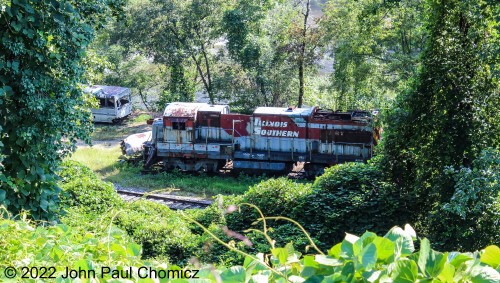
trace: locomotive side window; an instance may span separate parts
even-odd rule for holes
[[[202,113],[201,116],[201,120],[199,121],[199,125],[201,126],[220,127],[220,115],[215,113]]]
[[[177,130],[185,130],[186,126],[185,127],[185,122],[172,122],[172,129]]]

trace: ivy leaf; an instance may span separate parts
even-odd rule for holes
[[[451,264],[447,262],[446,262],[442,271],[438,276],[437,279],[444,283],[453,283],[454,281],[455,267]]]
[[[221,273],[220,277],[221,277],[222,282],[235,283],[245,282],[246,274],[245,269],[241,266],[234,266],[227,269]]]
[[[500,273],[491,267],[489,266],[475,266],[471,272],[472,277],[471,278],[472,283],[483,283],[500,282]]]
[[[376,246],[372,243],[369,244],[369,245],[364,248],[360,255],[361,260],[360,260],[365,270],[369,271],[370,270],[374,267],[377,261],[377,250]]]
[[[0,202],[3,202],[6,198],[6,191],[2,189],[0,189]]]
[[[276,249],[272,249],[271,251],[274,257],[276,257],[279,261],[280,264],[285,264],[287,260],[289,255],[287,249],[283,248],[274,248]]]
[[[393,276],[394,282],[403,283],[411,283],[416,282],[418,273],[418,268],[416,263],[412,260],[408,260],[404,259],[406,260],[400,260],[396,262],[396,265],[393,272]]]
[[[448,255],[448,262],[454,266],[456,268],[457,268],[463,263],[472,259],[474,258],[472,257],[462,253],[456,252],[450,252]]]
[[[339,258],[342,250],[341,247],[342,244],[340,243],[338,243],[329,250],[328,251],[328,255],[331,256],[336,257],[334,258]]]
[[[372,242],[374,243],[377,249],[377,253],[379,261],[384,261],[388,259],[393,255],[395,247],[394,243],[388,239],[386,238],[378,237]]]
[[[315,261],[320,264],[330,266],[339,266],[343,265],[343,262],[337,259],[322,255],[316,255],[315,257]]]
[[[409,255],[413,253],[415,249],[414,246],[413,242],[412,237],[410,234],[399,227],[395,226],[397,227],[392,228],[384,237],[394,242],[399,241],[400,241],[402,245],[401,248],[401,255]]]
[[[500,267],[500,249],[498,246],[494,245],[489,245],[491,246],[486,247],[483,253],[481,254],[480,259],[481,262],[487,264],[492,267],[496,269],[496,268]]]

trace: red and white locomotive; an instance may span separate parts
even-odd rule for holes
[[[296,162],[304,162],[304,168],[307,174],[321,174],[325,167],[335,164],[352,161],[363,162],[372,157],[374,147],[379,139],[379,131],[374,125],[372,112],[354,111],[343,112],[320,109],[316,107],[308,108],[293,108],[259,107],[250,115],[230,113],[229,105],[211,105],[203,103],[186,103],[176,102],[167,104],[162,119],[154,120],[151,140],[144,144],[145,168],[161,162],[166,170],[177,168],[186,171],[200,171],[215,172],[222,168],[228,161],[232,161],[233,170],[252,172],[258,171],[271,172],[290,171]]]

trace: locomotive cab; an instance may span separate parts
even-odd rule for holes
[[[213,106],[205,103],[192,103],[174,102],[167,105],[163,114],[163,120],[153,123],[153,138],[147,149],[147,153],[145,166],[146,168],[155,163],[161,162],[166,170],[177,169],[188,171],[205,171],[214,172],[219,170],[226,162],[230,157],[231,151],[226,149],[231,148],[231,137],[221,130],[220,125],[220,116],[229,112],[229,107],[224,105],[217,105]]]

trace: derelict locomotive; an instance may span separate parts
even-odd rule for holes
[[[320,109],[316,107],[308,108],[291,108],[259,107],[250,115],[230,113],[229,105],[211,105],[203,103],[187,103],[175,102],[167,105],[162,118],[154,120],[151,140],[144,144],[144,165],[146,169],[154,164],[161,163],[166,170],[177,168],[186,171],[198,171],[215,172],[225,166],[227,161],[232,161],[232,170],[250,172],[277,172],[290,171],[295,163],[303,161],[306,174],[321,174],[325,167],[335,164],[352,161],[364,162],[373,155],[373,148],[379,138],[379,131],[374,125],[372,112],[362,111],[353,111],[343,112]]]

